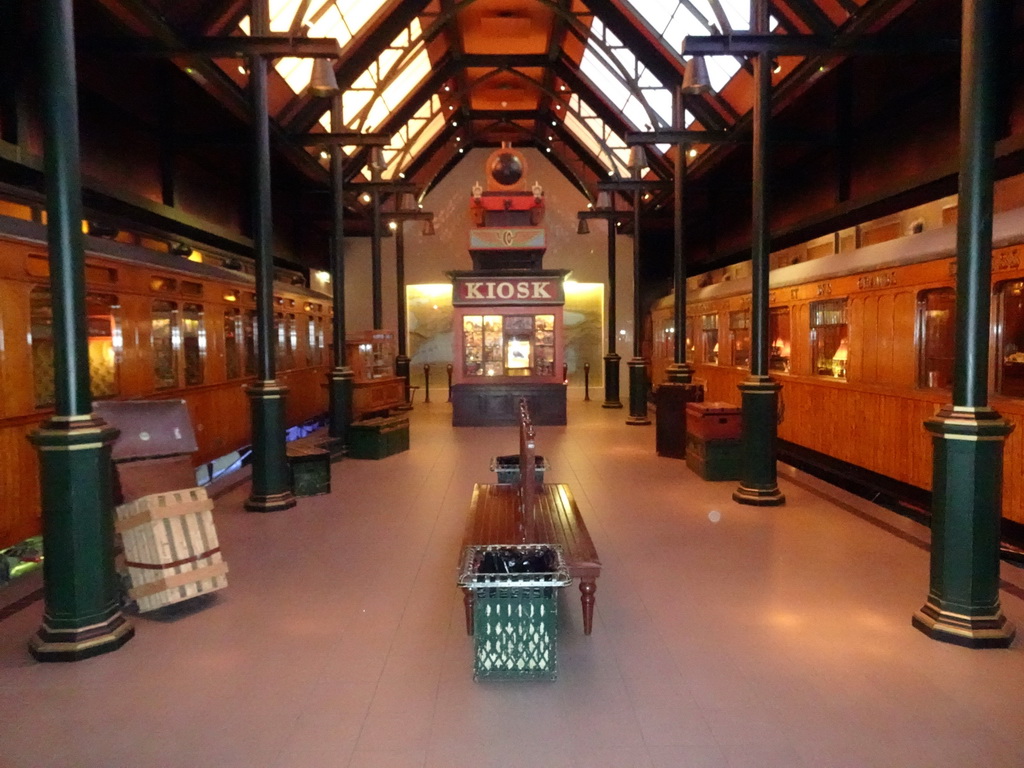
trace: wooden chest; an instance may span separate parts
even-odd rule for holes
[[[196,487],[167,493],[153,494],[116,507],[116,529],[121,535],[124,547],[125,563],[131,584],[129,596],[138,602],[139,612],[145,612],[224,588],[227,584],[227,566],[222,557],[212,517],[213,504],[203,488]]]
[[[741,438],[741,409],[737,406],[723,402],[691,402],[686,404],[686,429],[687,433],[708,441],[713,440],[733,440]]]

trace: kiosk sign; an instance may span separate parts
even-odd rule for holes
[[[455,306],[478,305],[485,306],[504,305],[561,305],[565,302],[562,279],[550,277],[459,277],[455,278],[453,300]]]

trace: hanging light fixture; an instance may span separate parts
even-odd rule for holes
[[[432,218],[428,218],[423,220],[422,235],[427,236],[431,236],[435,235],[434,223]]]
[[[681,89],[683,93],[690,94],[708,93],[711,89],[711,85],[706,63],[704,56],[692,56],[688,63],[685,70]]]
[[[577,235],[585,235],[590,234],[590,231],[588,221],[584,218],[580,218],[578,222]]]
[[[629,161],[628,165],[633,174],[638,178],[642,171],[648,164],[646,153],[642,145],[635,145],[630,149]]]
[[[599,191],[595,207],[599,210],[606,210],[611,208],[611,200],[609,192],[605,191]]]
[[[314,96],[323,98],[330,97],[340,92],[333,66],[332,60],[318,57],[314,62],[308,92]]]
[[[380,147],[375,146],[370,149],[370,158],[368,164],[371,174],[371,181],[380,181],[382,173],[388,166],[384,160],[382,151]]]

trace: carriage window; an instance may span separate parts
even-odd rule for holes
[[[999,393],[1014,397],[1024,397],[1024,281],[1014,281],[1001,284],[997,289],[998,303],[1001,332],[999,336],[997,387]]]
[[[790,317],[788,308],[772,308],[769,310],[768,323],[769,336],[771,343],[769,362],[769,370],[784,372],[789,372],[790,368],[791,343],[790,328]]]
[[[257,328],[256,325],[256,310],[246,310],[245,319],[242,325],[244,350],[244,367],[245,375],[256,375],[256,348],[255,350]]]
[[[97,398],[113,396],[119,393],[118,367],[122,345],[117,296],[87,294],[86,299],[87,342],[91,396]],[[50,290],[46,288],[34,288],[30,296],[30,339],[32,355],[35,408],[53,406],[55,395],[54,381],[53,316]]]
[[[675,337],[674,319],[672,317],[660,319],[655,338],[655,357],[671,362],[669,361],[674,361]]]
[[[750,310],[744,310],[730,313],[729,317],[732,354],[732,365],[739,367],[749,367],[750,359]]]
[[[685,354],[685,360],[690,363],[695,363],[696,339],[696,317],[690,315],[686,320],[686,331]]]
[[[275,355],[275,365],[278,370],[282,370],[285,368],[286,354],[286,341],[287,335],[285,326],[283,313],[275,313],[274,318],[274,333],[276,338]]]
[[[237,309],[227,309],[224,315],[224,344],[226,371],[227,379],[239,378],[242,374],[241,367],[242,345],[241,341],[242,331],[242,322],[241,311]]]
[[[289,368],[295,368],[295,363],[294,353],[298,348],[298,338],[296,318],[295,314],[287,314],[285,318],[287,334],[287,359],[286,366]],[[295,300],[292,300],[293,305]]]
[[[717,364],[719,359],[718,326],[718,318],[717,314],[701,315],[702,338],[703,344],[703,360],[708,363]]]
[[[323,351],[325,346],[324,323],[323,317],[318,315],[314,317],[315,331],[315,341],[314,364],[319,365],[323,364]]]
[[[307,366],[312,366],[316,364],[316,354],[317,350],[316,329],[314,317],[310,315],[306,315],[307,332],[306,339],[306,362]]]
[[[814,303],[810,305],[811,325],[811,338],[812,356],[815,374],[845,379],[849,353],[846,299],[834,299]]]
[[[205,355],[206,340],[203,322],[203,306],[196,304],[184,304],[182,314],[182,343],[185,365],[185,385],[198,385],[203,383],[204,379],[203,362]]]
[[[156,389],[172,388],[178,385],[178,363],[175,350],[179,343],[177,323],[177,303],[159,300],[152,303],[151,335]]]
[[[918,322],[920,343],[919,350],[918,386],[925,388],[949,388],[952,384],[955,341],[955,290],[951,288],[942,288],[920,292],[918,299]]]

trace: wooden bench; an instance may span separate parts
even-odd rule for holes
[[[585,635],[591,635],[597,578],[601,571],[601,564],[588,531],[570,490],[567,484],[537,484],[535,478],[535,436],[525,401],[521,401],[519,419],[520,443],[520,478],[518,484],[475,484],[463,541],[463,548],[496,544],[538,543],[561,546],[570,574],[579,582]],[[467,633],[473,634],[473,590],[464,588]]]

